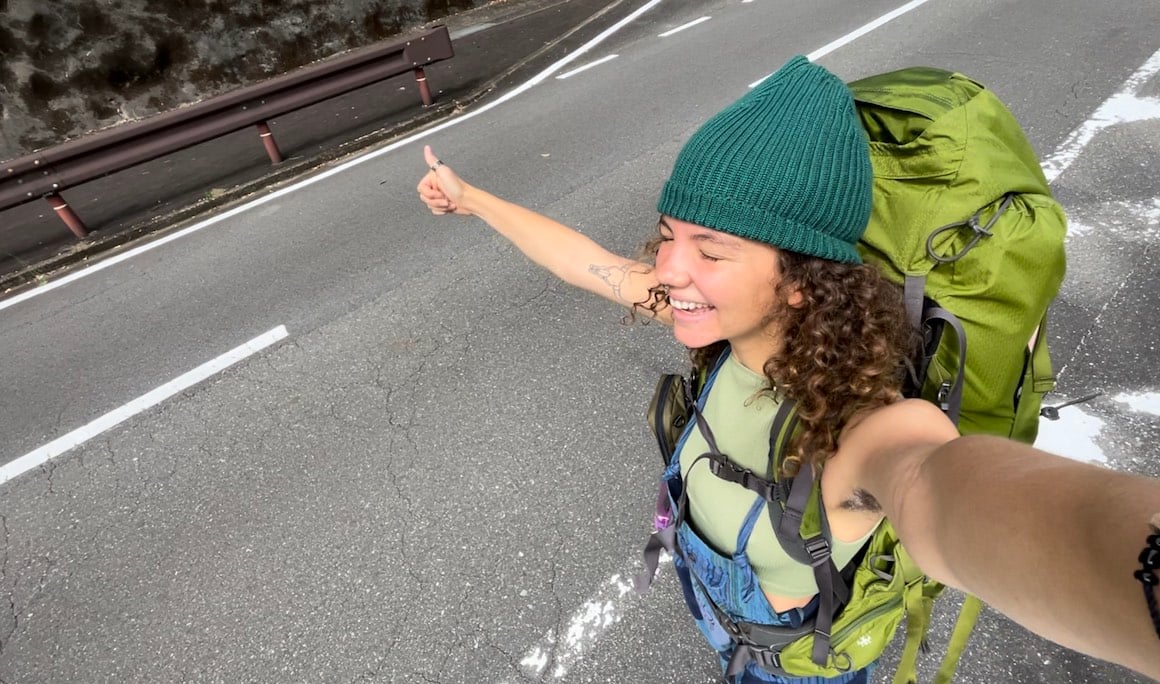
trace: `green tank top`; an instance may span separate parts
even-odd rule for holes
[[[769,432],[779,404],[767,393],[762,392],[767,386],[766,378],[742,365],[733,354],[729,354],[719,371],[707,397],[703,414],[713,433],[719,449],[735,463],[770,478],[769,449]],[[707,443],[695,424],[683,446],[680,455],[681,470],[688,496],[689,515],[694,527],[706,542],[727,556],[735,553],[737,538],[743,522],[757,495],[739,485],[717,478],[708,469],[708,459],[703,459],[689,470],[697,456],[708,451]],[[748,544],[749,559],[763,590],[768,593],[789,598],[807,597],[818,592],[812,569],[791,559],[782,549],[775,536],[767,512],[763,509],[759,515]],[[847,564],[872,534],[853,542],[834,540],[833,559],[839,569]]]

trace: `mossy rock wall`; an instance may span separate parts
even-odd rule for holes
[[[486,3],[482,0],[149,0],[0,0],[0,160],[15,158],[107,126],[144,117],[264,79],[356,47],[368,45],[445,15]]]

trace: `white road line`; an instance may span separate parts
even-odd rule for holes
[[[556,79],[561,80],[565,79],[594,67],[612,60],[618,57],[618,54],[611,54],[602,58],[562,74],[556,76]]]
[[[1106,424],[1104,420],[1074,405],[1059,409],[1059,420],[1040,420],[1038,433],[1034,446],[1042,450],[1083,462],[1105,464],[1108,460],[1098,441]],[[1068,398],[1053,394],[1053,401],[1063,402]]]
[[[515,89],[484,105],[430,128],[400,139],[390,144],[311,177],[249,202],[159,239],[137,247],[34,289],[0,302],[0,311],[37,296],[51,291],[162,245],[181,238],[241,213],[270,202],[412,143],[421,140],[487,112],[526,92],[589,52],[612,35],[660,3],[663,0],[649,0],[645,4],[603,31],[576,50],[548,67]],[[422,160],[417,156],[417,166]]]
[[[555,630],[551,630],[519,661],[525,676],[541,681],[548,666],[553,665],[549,677],[559,679],[565,676],[570,668],[595,646],[598,639],[620,621],[624,613],[626,597],[634,594],[632,583],[615,574],[598,590],[597,595],[572,614],[562,639],[557,637]]]
[[[1114,401],[1128,404],[1129,408],[1135,412],[1140,413],[1146,413],[1155,416],[1160,416],[1160,392],[1144,392],[1140,393],[1122,393],[1112,398]]]
[[[704,22],[710,20],[711,16],[703,16],[699,18],[683,25],[677,27],[665,32],[658,34],[658,38],[664,38]]]
[[[849,43],[896,18],[924,4],[930,0],[912,0],[912,1],[833,41],[810,53],[806,57],[811,61],[815,61],[835,50]],[[771,75],[772,73],[750,84],[748,88],[754,88]]]
[[[1123,200],[1093,203],[1087,203],[1071,208],[1067,212],[1067,240],[1083,237],[1093,232],[1105,235],[1114,235],[1118,238],[1128,242],[1150,244],[1160,241],[1160,197],[1155,197],[1145,201]]]
[[[449,34],[452,41],[458,40],[474,33],[482,31],[497,25],[497,24],[489,22],[479,24],[462,28],[455,31],[451,31]]]
[[[1082,151],[1099,132],[1113,125],[1137,121],[1160,119],[1160,97],[1142,97],[1138,95],[1140,88],[1160,71],[1160,49],[1135,72],[1128,78],[1117,92],[1110,97],[1082,124],[1069,134],[1053,154],[1042,163],[1047,180],[1050,184],[1073,163]]]
[[[287,337],[285,325],[258,336],[220,356],[103,415],[89,423],[66,434],[22,456],[0,468],[0,485],[66,452],[134,416],[191,387],[221,371]]]
[[[1122,84],[1119,90],[1102,103],[1088,119],[1068,135],[1052,154],[1041,162],[1047,181],[1052,183],[1077,160],[1081,153],[1097,134],[1116,124],[1138,121],[1160,119],[1160,97],[1143,97],[1138,94],[1143,85],[1160,72],[1160,50],[1158,50]],[[1090,228],[1080,221],[1073,228],[1070,215],[1067,239],[1083,234]],[[1113,300],[1107,299],[1094,319],[1098,322]],[[1069,367],[1065,364],[1060,366],[1056,374],[1057,379],[1063,378]],[[1145,219],[1150,222],[1154,215],[1145,212]],[[1086,334],[1080,342],[1081,347],[1086,341]]]

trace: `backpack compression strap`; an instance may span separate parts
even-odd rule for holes
[[[935,397],[930,397],[957,427],[961,412],[963,391],[965,384],[965,373],[967,342],[965,331],[960,321],[953,313],[936,305],[927,305],[924,296],[925,276],[906,276],[904,283],[904,300],[907,317],[915,331],[921,334],[925,325],[933,321],[941,321],[954,331],[958,348],[958,364],[953,382],[940,387]],[[927,373],[926,358],[919,369],[921,376],[911,378],[917,396],[921,396]],[[910,373],[914,376],[914,369],[910,367]]]
[[[961,412],[963,391],[965,382],[965,371],[967,347],[966,335],[962,325],[954,314],[940,307],[929,307],[924,315],[924,320],[940,320],[949,325],[956,335],[958,346],[958,366],[954,381],[951,385],[944,384],[940,389],[936,398],[940,408],[957,427]]]

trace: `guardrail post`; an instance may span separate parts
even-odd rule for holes
[[[421,67],[415,67],[414,72],[418,84],[423,106],[430,106],[433,101],[432,97],[426,77],[424,69]]]
[[[256,124],[261,139],[267,153],[272,163],[276,165],[283,161],[283,157],[279,149],[271,131],[266,121],[261,121]]]
[[[77,238],[85,238],[89,233],[88,229],[63,198],[58,193],[51,193],[45,197],[56,213]]]

